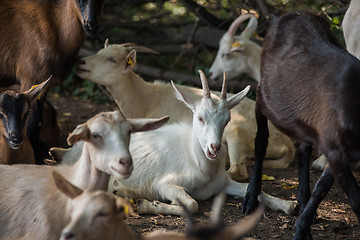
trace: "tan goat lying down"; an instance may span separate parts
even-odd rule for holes
[[[91,191],[100,190],[107,190],[111,174],[120,179],[128,178],[133,169],[132,160],[128,147],[129,147],[130,132],[151,130],[161,126],[167,122],[168,118],[156,119],[126,119],[121,112],[107,112],[99,114],[77,127],[68,138],[68,143],[72,145],[79,141],[84,141],[82,152],[77,164],[70,166],[9,165],[0,165],[0,173],[2,180],[0,184],[0,239],[5,240],[23,239],[50,240],[58,240],[62,229],[70,220],[70,203],[66,197],[57,190],[52,179],[52,173],[55,169],[68,179],[79,188]]]
[[[105,41],[105,48],[101,50],[97,54],[88,57],[82,58],[78,66],[77,74],[82,78],[104,85],[114,98],[117,104],[127,117],[158,117],[169,114],[171,122],[184,121],[191,123],[192,119],[192,112],[180,102],[176,98],[171,86],[167,84],[153,83],[147,83],[132,70],[136,61],[136,52],[155,52],[147,48],[128,44],[117,45],[115,44],[109,45]],[[248,179],[248,175],[246,167],[246,161],[253,158],[254,154],[254,140],[256,132],[255,115],[255,102],[245,97],[240,104],[231,109],[231,120],[225,129],[223,136],[223,143],[227,146],[230,165],[228,172],[233,179],[238,181]],[[283,168],[288,167],[293,160],[295,153],[295,149],[291,140],[269,123],[270,138],[266,158],[271,160],[264,162],[264,168]],[[200,99],[202,95],[201,89],[183,86],[177,86],[188,97],[194,99]],[[218,92],[211,95],[215,99],[219,99]]]
[[[104,191],[84,191],[73,185],[69,182],[57,172],[53,172],[53,176],[55,184],[61,192],[71,199],[70,210],[71,221],[67,225],[62,232],[60,240],[96,240],[100,239],[105,240],[186,240],[206,239],[219,240],[225,239],[230,240],[240,239],[254,229],[262,215],[264,208],[262,207],[253,215],[245,218],[229,227],[224,227],[221,217],[221,210],[225,197],[224,193],[220,194],[214,201],[212,209],[212,222],[207,226],[195,226],[186,208],[184,208],[184,215],[186,215],[188,224],[186,233],[172,232],[158,230],[148,233],[144,236],[140,236],[132,231],[124,221],[127,209],[131,208],[125,199],[115,196]]]

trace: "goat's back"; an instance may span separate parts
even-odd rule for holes
[[[320,17],[304,11],[300,11],[282,16],[273,23],[265,39],[261,62],[261,72],[262,78],[258,90],[257,107],[281,130],[298,140],[310,143],[315,143],[346,132],[351,129],[353,138],[360,132],[355,125],[360,122],[360,97],[357,97],[360,87],[358,76],[360,76],[360,62],[350,54],[345,51],[332,35],[326,21]],[[340,127],[337,133],[335,127]]]
[[[54,167],[30,165],[0,165],[0,174],[2,178],[0,182],[0,190],[1,194],[0,205],[0,239],[18,239],[22,237],[28,239],[59,239],[60,235],[62,229],[70,219],[64,219],[65,211],[66,198],[61,192],[57,190],[51,178],[51,174]],[[65,172],[61,171],[66,167],[57,167],[56,169],[67,176]]]

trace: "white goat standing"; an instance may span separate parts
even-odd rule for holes
[[[138,202],[137,209],[139,213],[165,214],[182,215],[184,210],[176,203],[179,199],[191,213],[197,212],[198,208],[197,200],[207,200],[225,188],[227,194],[244,197],[248,184],[236,182],[230,179],[225,170],[225,163],[226,151],[220,151],[222,135],[226,125],[230,120],[230,110],[245,97],[250,87],[250,85],[241,92],[226,99],[226,85],[225,74],[220,100],[212,99],[211,94],[204,73],[199,70],[203,89],[203,97],[199,100],[195,100],[188,96],[173,84],[178,99],[184,102],[193,113],[193,120],[192,124],[185,122],[169,124],[152,132],[147,133],[134,134],[130,143],[130,149],[134,162],[134,173],[127,179],[121,180],[116,178],[110,182],[109,190],[120,195],[138,199],[168,201],[172,204],[143,200]],[[295,210],[296,202],[282,200],[261,192],[259,199],[272,209],[280,210],[290,214]]]
[[[113,44],[109,45],[107,41],[104,46],[97,54],[83,58],[79,62],[77,74],[82,78],[104,85],[114,98],[118,106],[127,116],[134,117],[157,117],[165,115],[170,115],[170,121],[185,121],[191,123],[192,119],[192,112],[184,105],[179,102],[176,98],[172,88],[169,84],[151,83],[146,82],[133,71],[134,64],[136,63],[136,51],[145,52],[152,52],[149,49],[139,46],[125,44],[121,45]],[[229,173],[233,179],[238,181],[247,179],[248,175],[246,165],[246,161],[254,157],[254,140],[256,133],[255,114],[255,101],[245,98],[236,106],[231,111],[231,121],[225,129],[223,137],[223,143],[228,147],[228,156],[230,163]],[[266,158],[272,160],[264,162],[264,168],[285,168],[291,164],[295,155],[295,149],[291,139],[279,131],[271,124],[269,124],[270,136],[269,141],[269,145]],[[183,86],[178,86],[187,97],[194,99],[200,99],[202,95],[201,89]],[[219,99],[215,94],[213,97]]]
[[[80,141],[84,141],[81,155],[77,163],[71,167],[65,166],[7,165],[0,165],[0,174],[2,179],[0,183],[0,239],[32,239],[43,240],[59,239],[61,231],[70,220],[70,204],[67,198],[57,190],[52,180],[52,171],[56,169],[77,187],[91,191],[108,189],[110,174],[122,180],[129,177],[133,169],[132,160],[129,150],[130,132],[150,130],[161,126],[168,121],[168,117],[160,119],[126,119],[119,111],[101,113],[92,118],[85,123],[77,126],[67,140],[70,145]]]
[[[180,232],[157,230],[146,234],[141,237],[132,231],[124,221],[125,214],[133,212],[132,207],[129,202],[122,198],[113,195],[104,191],[99,191],[91,192],[82,190],[73,185],[69,182],[60,174],[54,171],[53,176],[55,184],[61,192],[71,199],[71,220],[62,232],[60,240],[96,240],[100,239],[105,240],[134,240],[138,239],[155,240],[185,240],[208,239],[219,240],[223,239],[232,240],[239,239],[255,228],[264,211],[263,207],[259,208],[254,215],[245,218],[229,227],[224,227],[221,215],[221,211],[225,198],[225,194],[221,193],[214,200],[212,208],[212,221],[206,226],[198,226],[194,224],[192,219],[186,208],[182,209],[187,217],[187,230],[185,234]]]
[[[258,22],[256,17],[251,14],[246,14],[238,17],[231,25],[226,33],[222,37],[219,43],[219,48],[215,59],[209,70],[209,80],[215,80],[220,78],[223,72],[226,72],[228,79],[230,79],[240,75],[240,74],[245,73],[249,75],[258,82],[260,81],[260,57],[262,48],[256,43],[250,40],[250,38],[256,30]],[[246,28],[239,36],[234,36],[241,23],[250,18],[249,22]]]

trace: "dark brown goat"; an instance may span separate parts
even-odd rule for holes
[[[320,17],[304,11],[299,11],[281,17],[274,22],[270,28],[264,42],[261,60],[261,80],[257,90],[256,117],[258,128],[255,144],[255,164],[253,173],[243,205],[243,212],[248,213],[254,210],[257,205],[257,196],[261,189],[261,174],[262,163],[266,151],[268,135],[267,119],[285,133],[299,142],[299,178],[298,201],[300,205],[301,214],[295,226],[296,231],[294,239],[312,239],[310,229],[317,208],[336,179],[344,190],[356,215],[360,220],[360,189],[351,171],[350,162],[359,160],[360,152],[360,61],[343,49],[330,32],[328,23]],[[318,145],[320,153],[326,155],[329,162],[316,184],[310,198],[309,177],[309,162],[313,144]]]
[[[21,91],[27,91],[34,83],[39,83],[46,79],[51,75],[53,76],[52,83],[56,83],[68,76],[75,62],[79,50],[87,36],[91,36],[95,34],[97,29],[97,23],[103,7],[104,0],[19,0],[15,1],[9,0],[2,0],[0,3],[0,24],[0,83],[3,87],[17,82],[21,84]]]
[[[35,163],[35,159],[33,149],[27,136],[26,131],[27,130],[26,126],[32,102],[38,98],[42,94],[46,91],[46,87],[49,81],[48,80],[27,91],[19,93],[13,90],[8,90],[0,93],[0,164],[31,163]]]

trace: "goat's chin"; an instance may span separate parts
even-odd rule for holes
[[[132,172],[132,168],[130,169],[122,170],[114,168],[116,167],[111,167],[111,175],[117,179],[122,180],[129,178]]]
[[[22,144],[24,142],[16,143],[15,143],[10,140],[8,140],[8,143],[10,147],[11,148],[15,150],[19,148]]]
[[[84,69],[78,66],[77,69],[76,74],[81,78],[86,78],[86,73],[90,72],[90,70]]]

